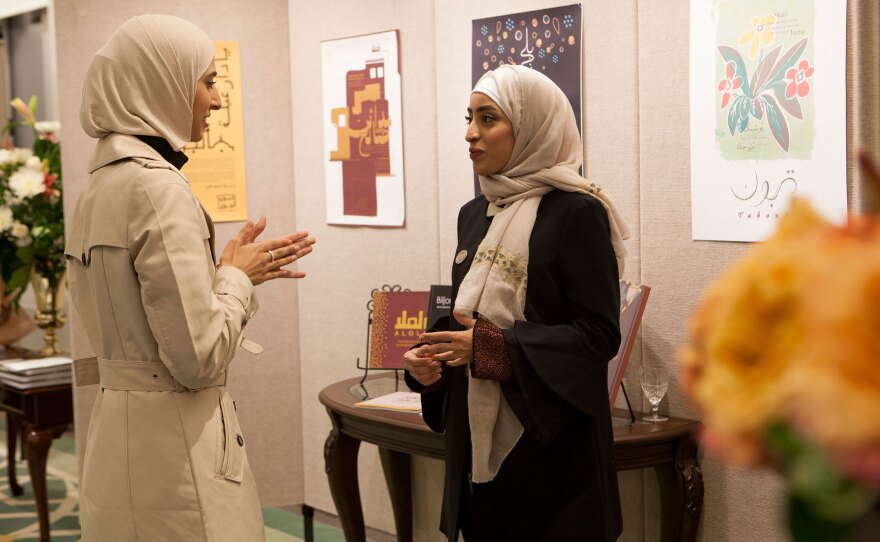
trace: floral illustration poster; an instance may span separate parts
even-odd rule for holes
[[[240,50],[240,44],[236,41],[215,42],[217,75],[215,80],[221,100],[221,108],[211,113],[208,126],[201,141],[188,144],[183,150],[189,158],[185,173],[191,184],[192,190],[215,222],[241,221],[248,219],[243,119]]]
[[[692,230],[694,240],[760,241],[770,236],[794,195],[808,199],[815,208],[829,219],[840,223],[846,215],[846,113],[845,82],[846,0],[691,0],[691,65],[690,69]]]
[[[405,214],[401,98],[401,81],[399,59],[399,35],[398,30],[321,42],[323,95],[325,180],[327,200],[327,222],[331,224],[385,226],[402,226]]]

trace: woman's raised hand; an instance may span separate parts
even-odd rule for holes
[[[238,268],[246,274],[254,285],[278,278],[302,278],[306,276],[304,272],[287,270],[283,268],[312,252],[315,238],[309,236],[307,231],[299,231],[288,235],[265,241],[257,241],[257,237],[266,229],[266,219],[262,216],[255,224],[249,220],[236,236],[227,243],[220,258],[220,265],[228,265]]]

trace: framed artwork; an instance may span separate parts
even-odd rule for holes
[[[778,220],[794,195],[808,199],[818,211],[831,221],[842,222],[846,215],[846,0],[691,0],[691,63],[690,68],[692,237],[698,240],[761,241],[774,231]]]
[[[385,32],[329,41],[321,42],[322,67],[324,156],[327,216],[328,224],[382,226],[402,226],[405,218],[402,126],[401,105],[401,79],[399,59],[399,31],[393,30]]]

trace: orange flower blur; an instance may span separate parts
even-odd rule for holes
[[[714,284],[692,317],[689,342],[679,352],[684,388],[703,415],[706,446],[737,464],[759,464],[765,460],[764,438],[771,423],[782,422],[823,449],[840,470],[869,485],[880,487],[880,296],[880,216],[852,217],[844,228],[827,224],[804,200],[795,200],[773,237],[753,249]]]

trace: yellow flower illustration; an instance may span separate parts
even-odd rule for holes
[[[742,34],[739,38],[737,43],[740,47],[750,42],[748,54],[750,60],[754,60],[758,54],[760,44],[766,46],[772,43],[776,37],[773,31],[773,26],[776,22],[777,18],[773,13],[764,17],[753,17],[751,21],[752,29]]]

